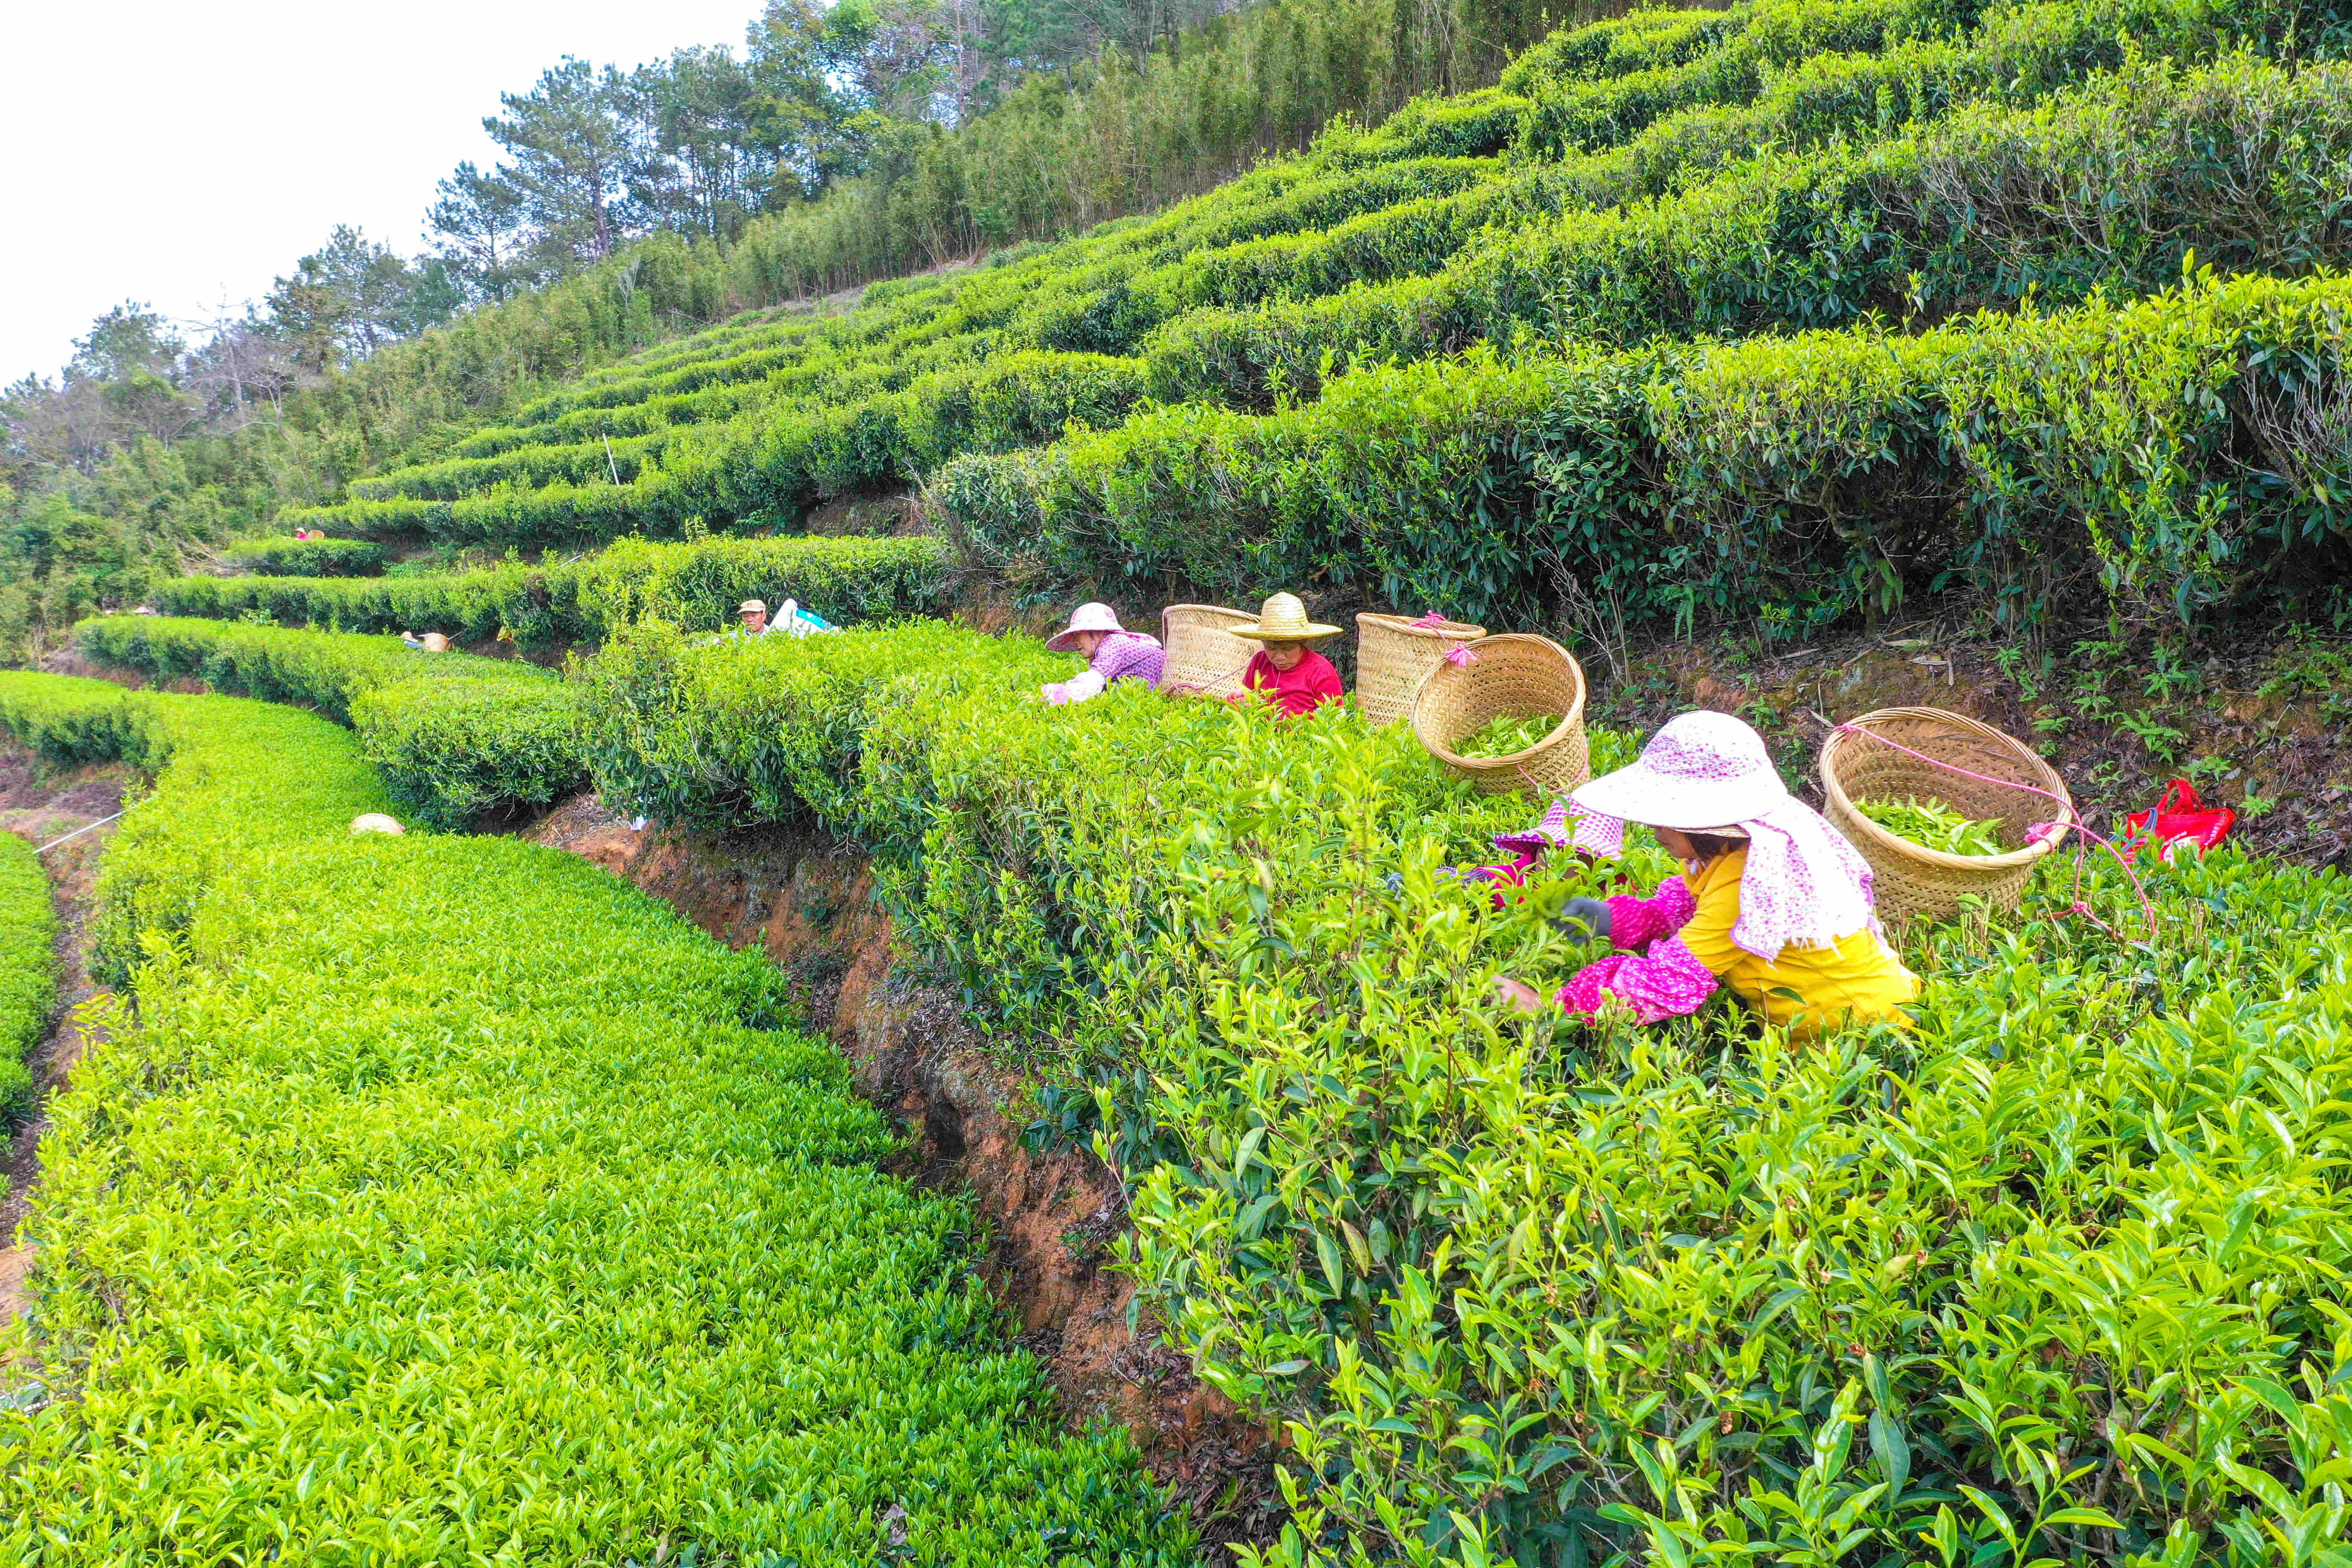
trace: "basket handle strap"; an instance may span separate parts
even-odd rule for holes
[[[1834,733],[1860,735],[1893,748],[1930,765],[1973,780],[2041,796],[2059,805],[2066,820],[2058,823],[2036,825],[2032,837],[2037,841],[2045,836],[2043,828],[2056,827],[2062,836],[2069,830],[2104,848],[2124,871],[2139,900],[2151,942],[2159,927],[2151,897],[2128,860],[2112,842],[2090,829],[2068,801],[2051,790],[1976,773],[1910,748],[1856,722],[1835,725]],[[2082,896],[2084,849],[2078,842],[2074,868],[2074,896],[2069,912],[2083,916],[2122,942],[2122,935],[2095,914]]]

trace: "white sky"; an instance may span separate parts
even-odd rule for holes
[[[93,317],[128,298],[177,318],[210,318],[220,300],[258,300],[338,223],[353,224],[407,256],[422,250],[422,218],[438,182],[464,158],[488,168],[498,151],[479,129],[502,90],[525,91],[564,54],[629,67],[689,45],[728,43],[739,49],[757,0],[410,0],[393,7],[279,0],[0,0],[0,89],[14,142],[0,250],[0,383],[59,369]]]

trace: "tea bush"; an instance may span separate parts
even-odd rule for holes
[[[114,894],[127,864],[150,886],[202,863],[175,926],[142,918],[137,1000],[56,1101],[26,1233],[39,1241],[30,1329],[11,1329],[40,1370],[0,1411],[0,1552],[15,1563],[396,1560],[407,1563],[906,1560],[972,1565],[1071,1561],[1174,1567],[1190,1552],[1121,1436],[1059,1432],[1036,1364],[1008,1349],[985,1292],[961,1266],[969,1211],[876,1172],[892,1140],[827,1045],[780,1026],[781,985],[761,958],[731,953],[625,883],[568,856],[507,839],[352,836],[348,817],[382,805],[352,740],[317,717],[225,698],[163,698],[55,678],[0,676],[0,715],[26,740],[121,734],[158,783],[109,853]]]
[[[225,559],[248,572],[265,575],[308,577],[365,576],[381,570],[383,563],[383,546],[371,542],[338,539],[298,539],[289,536],[250,539],[234,542],[224,549]]]
[[[1283,1420],[1294,1529],[1263,1563],[1868,1562],[2330,1563],[2347,1520],[2336,1483],[2352,1455],[2349,1190],[2333,1154],[2352,1130],[2337,1083],[2352,1033],[2352,881],[2221,853],[2162,878],[2156,945],[2129,944],[2074,918],[2063,867],[2017,919],[1916,932],[1906,955],[1928,980],[1914,1030],[1853,1029],[1813,1047],[1743,1030],[1724,1005],[1661,1031],[1516,1018],[1487,1000],[1497,973],[1559,977],[1585,956],[1547,917],[1599,876],[1559,873],[1503,908],[1435,874],[1537,809],[1447,779],[1399,726],[1369,732],[1338,709],[1298,723],[1119,687],[1076,709],[1043,708],[1033,685],[1070,663],[945,627],[852,633],[796,660],[731,661],[653,625],[622,634],[583,670],[592,760],[609,804],[717,826],[808,814],[866,843],[896,927],[1012,1035],[1050,1038],[1045,1127],[1097,1142],[1129,1183],[1132,1268],[1203,1377],[1243,1406]],[[2092,905],[2119,916],[2132,897],[2116,875],[2093,872]],[[1644,888],[1672,864],[1644,847],[1632,860]],[[1627,740],[1599,734],[1596,767],[1624,760]]]
[[[12,1131],[30,1116],[34,1107],[35,1081],[26,1056],[45,1037],[57,990],[53,948],[57,930],[48,879],[31,843],[13,833],[0,833],[0,1126]]]
[[[1124,426],[1030,453],[958,459],[935,487],[945,515],[976,552],[1028,582],[1177,582],[1241,603],[1263,582],[1307,582],[1490,623],[1539,618],[1565,576],[1633,616],[1681,625],[1760,616],[1776,631],[1821,626],[1858,609],[1889,609],[1912,590],[1968,583],[2018,617],[2042,612],[2063,584],[2090,574],[2129,613],[2184,618],[2259,595],[2317,594],[2345,576],[2351,524],[2343,453],[2291,433],[2324,427],[2345,386],[2345,279],[2198,279],[2145,301],[1982,314],[1915,335],[1872,327],[1740,344],[1526,355],[1514,363],[1485,353],[1338,376],[1318,400],[1261,417],[1190,405],[1152,410]]]
[[[508,633],[523,647],[540,648],[598,640],[612,628],[649,613],[699,630],[731,625],[737,605],[750,596],[775,604],[793,597],[839,625],[938,612],[953,587],[953,554],[942,539],[917,538],[718,538],[660,543],[627,537],[584,559],[535,567],[512,564],[482,571],[353,581],[179,578],[162,584],[153,601],[166,615],[215,618],[263,616],[278,624],[352,632],[436,630],[472,641]]]
[[[2231,61],[2186,79],[2138,61],[2211,62],[2242,44],[2293,57],[2319,13],[2306,7],[2208,6],[2200,0],[2064,0],[1979,10],[1949,0],[1763,0],[1722,13],[1572,30],[1514,67],[1514,89],[1467,108],[1480,155],[1431,155],[1433,104],[1408,110],[1391,132],[1333,131],[1307,158],[1264,167],[1197,202],[951,279],[872,291],[868,306],[836,316],[714,334],[584,380],[457,445],[453,457],[358,480],[341,506],[292,515],[341,531],[535,546],[796,512],[831,495],[922,481],[950,458],[1052,441],[1067,424],[1115,424],[1142,395],[1262,409],[1319,386],[1330,365],[1443,353],[1468,342],[1780,331],[1882,313],[1929,317],[2034,290],[2049,300],[2146,290],[2174,279],[2190,233],[2203,258],[2229,268],[2304,271],[2342,255],[2339,79]],[[1516,153],[1494,155],[1503,104],[1524,115]],[[2078,89],[2053,122],[2036,107],[2069,83]]]
[[[142,672],[161,681],[196,679],[214,690],[309,706],[356,729],[366,754],[400,805],[433,825],[454,830],[470,826],[484,815],[549,804],[576,788],[583,773],[570,691],[556,677],[527,664],[408,648],[396,639],[173,617],[118,616],[83,622],[75,628],[78,646],[90,658]]]

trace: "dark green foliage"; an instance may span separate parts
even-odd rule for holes
[[[383,546],[368,541],[279,536],[239,541],[226,547],[222,554],[233,564],[259,575],[312,577],[367,576],[380,571],[383,563]]]
[[[166,617],[122,616],[85,622],[75,629],[78,643],[87,657],[163,679],[195,679],[217,691],[309,706],[357,730],[364,752],[404,810],[443,829],[464,830],[488,814],[549,805],[579,786],[583,774],[569,689],[556,678],[526,663],[410,649],[394,638],[283,629],[244,623]]]
[[[57,1101],[27,1230],[41,1238],[28,1316],[43,1394],[0,1410],[0,1552],[15,1562],[146,1563],[380,1556],[413,1563],[887,1560],[1009,1567],[1053,1560],[1178,1568],[1188,1546],[1122,1438],[1060,1432],[1037,1364],[1007,1348],[986,1291],[961,1265],[970,1212],[875,1171],[894,1139],[824,1041],[781,1028],[782,980],[757,954],[733,954],[631,887],[572,857],[508,839],[352,835],[347,822],[383,803],[352,739],[314,716],[224,698],[161,697],[55,677],[0,676],[0,721],[37,745],[111,730],[159,784],[109,849],[101,918],[137,965],[136,996]]]
[[[585,671],[592,756],[608,804],[716,826],[813,815],[870,847],[893,923],[1011,1031],[1063,1038],[1046,1102],[1065,1133],[1097,1132],[1133,1194],[1129,1266],[1208,1383],[1284,1426],[1296,1528],[1262,1563],[1698,1560],[1704,1552],[1778,1568],[1839,1561],[1880,1565],[2113,1558],[2137,1565],[2330,1561],[2289,1543],[2334,1540],[2343,1505],[2329,1489],[2351,1442],[2347,1194],[2330,1154],[2352,1130],[2336,1083],[2352,1030],[2352,887],[2339,877],[2218,855],[2158,879],[2155,947],[2126,944],[2066,913],[2074,891],[2060,864],[2016,920],[1916,933],[1905,952],[1928,980],[1912,1033],[1862,1028],[1811,1044],[1748,1035],[1721,1011],[1658,1031],[1511,1019],[1489,999],[1496,973],[1559,977],[1585,957],[1546,917],[1606,876],[1562,867],[1502,909],[1437,875],[1537,808],[1447,779],[1400,725],[1371,732],[1337,709],[1297,723],[1120,687],[1076,710],[1040,707],[1033,685],[1073,663],[944,627],[849,633],[800,657],[700,647],[651,626],[621,636]],[[2118,876],[2094,869],[2088,897],[2115,919],[2134,900]],[[1630,857],[1643,889],[1673,868],[1654,847]],[[1600,733],[1596,767],[1626,759],[1629,738]]]
[[[1785,633],[1897,605],[1907,593],[1966,582],[2018,618],[2046,613],[2065,584],[2089,573],[2131,614],[2183,619],[2263,595],[2322,594],[2347,571],[2352,524],[2345,454],[2294,437],[2345,396],[2344,279],[2202,280],[2140,303],[1984,315],[1909,337],[1874,328],[1716,347],[1529,356],[1510,364],[1485,353],[1341,376],[1315,402],[1261,417],[1185,405],[1032,454],[959,459],[936,485],[938,499],[977,551],[1022,577],[1076,583],[1112,576],[1189,584],[1237,603],[1268,582],[1316,582],[1491,625],[1541,616],[1543,605],[1580,591],[1631,616],[1682,625],[1754,616]]]
[[[901,538],[707,539],[678,544],[625,539],[583,559],[538,567],[509,565],[482,571],[353,581],[191,577],[164,582],[154,593],[155,605],[168,615],[236,619],[257,614],[282,625],[351,632],[437,631],[468,640],[489,640],[504,631],[528,647],[599,641],[608,631],[649,613],[686,627],[709,630],[732,625],[736,605],[753,596],[775,605],[792,597],[837,625],[939,612],[953,586],[953,552],[936,536]]]
[[[0,1125],[13,1131],[32,1114],[36,1087],[26,1054],[43,1039],[57,994],[54,952],[56,926],[48,879],[31,843],[13,832],[0,832]]]
[[[448,460],[366,480],[344,507],[301,515],[342,530],[536,545],[597,539],[628,522],[659,534],[794,514],[825,497],[935,479],[952,460],[1052,441],[1066,425],[1115,425],[1142,395],[1265,411],[1318,392],[1336,369],[1443,354],[1482,338],[1514,356],[1548,344],[1777,332],[1876,318],[1920,326],[1988,304],[2143,294],[2176,282],[2189,256],[2231,273],[2297,273],[2352,258],[2341,174],[2352,158],[2352,80],[2340,67],[2278,67],[2229,50],[2248,43],[2291,53],[2303,11],[2215,11],[2186,0],[2000,6],[1978,18],[1934,0],[1762,0],[1722,13],[1646,13],[1573,32],[1513,68],[1512,92],[1480,100],[1482,114],[1516,102],[1543,125],[1516,157],[1427,155],[1423,104],[1376,134],[1333,133],[1307,160],[1268,166],[1197,203],[954,279],[889,290],[837,319],[723,331],[565,389]],[[1563,142],[1566,105],[1591,122]]]

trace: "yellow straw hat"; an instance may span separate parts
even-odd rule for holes
[[[1301,599],[1285,592],[1265,599],[1256,623],[1234,626],[1227,630],[1234,637],[1259,642],[1290,642],[1307,641],[1338,635],[1339,627],[1308,621]]]

